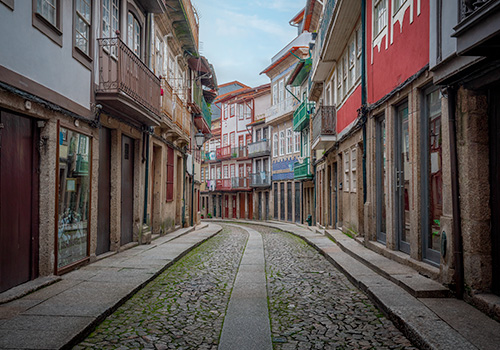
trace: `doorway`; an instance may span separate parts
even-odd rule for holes
[[[102,126],[99,130],[99,167],[98,190],[98,219],[96,255],[99,255],[109,251],[110,247],[110,222],[111,214],[110,209],[111,203],[110,199],[111,195],[111,130]]]
[[[0,293],[6,290],[35,278],[37,273],[38,231],[38,178],[36,174],[38,167],[38,156],[35,146],[35,136],[36,130],[33,119],[0,111],[0,122],[2,126],[0,130],[0,255]]]
[[[264,213],[265,220],[269,220],[269,191],[266,191],[265,194],[265,215]]]
[[[397,239],[398,249],[403,252],[409,254],[410,250],[409,236],[410,230],[409,199],[410,162],[409,135],[408,103],[406,102],[396,107],[396,118],[395,123],[396,127],[395,134],[395,164],[396,194],[395,199]]]
[[[262,220],[262,192],[258,192],[258,220]]]
[[[490,146],[490,181],[491,187],[490,191],[491,211],[491,221],[492,257],[492,292],[500,296],[500,86],[498,86],[489,91],[489,103],[490,109],[489,114]]]
[[[237,216],[237,197],[236,195],[232,195],[232,218],[236,218]]]
[[[121,178],[121,245],[129,243],[133,241],[133,199],[134,177],[134,140],[128,136],[122,135],[122,145]]]
[[[295,222],[297,223],[301,223],[301,197],[301,182],[295,182]]]
[[[376,119],[376,143],[375,147],[376,149],[376,193],[376,235],[377,241],[385,245],[386,243],[386,195],[387,187],[386,164],[386,125],[385,116],[383,115]]]

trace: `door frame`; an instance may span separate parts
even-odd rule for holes
[[[382,146],[387,147],[383,145],[382,132],[382,124],[384,124],[385,133],[385,137],[387,141],[387,135],[386,118],[384,113],[383,113],[375,118],[375,157],[376,193],[376,237],[377,241],[385,245],[387,241],[387,233],[382,231],[382,225],[383,207],[386,203],[383,191],[384,189],[383,184],[384,180],[382,171],[384,164],[384,159],[382,150]],[[387,195],[387,187],[385,190],[385,195]],[[387,167],[385,170],[387,177]],[[384,148],[385,153],[388,151]]]
[[[394,153],[395,157],[394,161],[395,195],[395,214],[394,216],[396,232],[396,245],[397,249],[405,253],[410,254],[410,243],[402,240],[403,232],[406,228],[404,187],[404,164],[402,164],[401,154],[403,149],[402,139],[402,131],[403,125],[401,115],[401,110],[407,109],[408,129],[409,127],[409,104],[407,99],[405,101],[395,106],[394,111],[395,111],[394,146]]]

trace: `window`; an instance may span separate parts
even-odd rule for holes
[[[166,201],[173,201],[174,195],[173,191],[174,187],[174,151],[172,147],[168,146],[167,147],[167,169],[166,190]]]
[[[239,120],[243,120],[245,117],[245,104],[239,104]]]
[[[39,30],[53,41],[60,46],[62,46],[62,30],[61,15],[60,0],[32,0],[33,11],[32,18],[32,24]],[[11,8],[13,10],[13,2]]]
[[[349,71],[348,64],[348,62],[347,51],[344,55],[342,62],[343,66],[343,96],[347,95],[348,89],[348,83],[347,79]]]
[[[279,135],[280,139],[280,149],[279,153],[280,155],[284,155],[285,153],[285,136],[284,131],[281,131]]]
[[[223,147],[228,145],[228,134],[224,134],[223,137]]]
[[[262,139],[267,140],[268,136],[268,127],[264,127],[262,130]]]
[[[348,84],[348,88],[351,89],[354,84],[356,80],[355,73],[355,65],[357,57],[356,56],[356,51],[355,40],[354,40],[350,42],[348,55],[349,59],[349,65]]]
[[[137,55],[140,56],[140,43],[141,45],[140,38],[141,32],[139,22],[134,15],[130,12],[128,14],[127,26],[128,36],[128,45],[131,50]]]
[[[206,169],[202,168],[201,167],[200,176],[202,183],[205,179],[204,180],[205,174],[205,170]]]
[[[235,105],[233,104],[231,104],[230,109],[230,116],[233,117],[234,117],[235,113]]]
[[[221,179],[221,168],[219,167],[217,167],[217,179]]]
[[[250,119],[252,116],[252,112],[251,107],[247,104],[245,104],[245,113],[246,119]]]
[[[119,30],[119,0],[103,0],[102,21],[102,36],[105,38],[116,37],[116,31]]]
[[[301,133],[299,132],[294,132],[294,151],[295,153],[300,152]]]
[[[356,60],[356,81],[359,77],[360,79],[361,69],[361,63],[362,43],[362,33],[360,28],[356,32],[356,45],[357,49],[356,54],[357,59]]]
[[[215,169],[216,171],[215,167],[212,167],[211,170],[211,175],[210,179],[212,180],[216,178],[215,175]]]
[[[235,177],[235,164],[231,164],[230,167],[230,177],[233,178]]]
[[[273,154],[274,156],[278,156],[278,135],[279,134],[275,133],[273,135]]]
[[[227,119],[229,115],[228,105],[226,104],[224,104],[224,119]]]
[[[228,169],[228,165],[224,165],[224,178],[229,178]]]
[[[379,0],[374,2],[374,14],[373,25],[374,37],[378,36],[386,26],[387,24],[387,7],[386,0]]]
[[[278,85],[277,83],[273,85],[272,100],[272,105],[276,105],[278,102]]]
[[[303,139],[302,156],[305,157],[309,157],[309,145],[310,147],[309,139],[310,141],[309,134],[310,133],[309,129],[307,129],[303,131]]]
[[[87,55],[90,55],[90,43],[91,13],[91,4],[90,0],[75,0],[75,46],[81,51]]]
[[[257,142],[261,140],[261,130],[263,129],[257,129],[256,132],[256,139],[255,141]]]
[[[349,150],[344,152],[344,190],[345,192],[349,191],[350,169],[350,152]]]
[[[235,132],[231,132],[230,135],[230,144],[232,147],[235,146]]]
[[[354,145],[351,149],[351,191],[356,193],[357,185],[356,171],[357,167],[357,149]]]
[[[342,80],[343,82],[342,75],[342,65],[340,64],[338,65],[337,66],[337,104],[340,105],[342,101],[343,94],[342,93]]]
[[[393,13],[395,14],[402,6],[406,1],[407,0],[394,0],[393,5]]]
[[[290,127],[288,130],[287,128],[286,139],[286,144],[287,154],[289,154],[293,152],[293,145],[292,130]]]
[[[154,72],[155,72],[157,76],[163,75],[163,68],[164,62],[163,64],[164,43],[162,39],[161,40],[159,33],[158,33],[155,38],[154,65]]]
[[[280,102],[284,100],[284,80],[280,80],[279,83],[279,101],[277,102]]]

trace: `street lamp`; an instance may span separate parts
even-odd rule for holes
[[[194,181],[195,165],[194,158],[193,156],[192,165],[192,183],[191,204],[191,219],[190,217],[191,222],[191,226],[194,226],[194,209],[195,211],[194,204]],[[196,146],[198,150],[200,150],[205,140],[205,135],[200,131],[202,130],[198,130],[198,132],[194,136]]]

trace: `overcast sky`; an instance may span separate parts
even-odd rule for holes
[[[277,53],[297,35],[297,28],[290,26],[289,21],[305,6],[306,0],[191,0],[200,17],[200,51],[214,66],[219,84],[237,80],[252,87],[267,83],[269,79],[265,74],[259,75],[271,62],[271,58]]]

